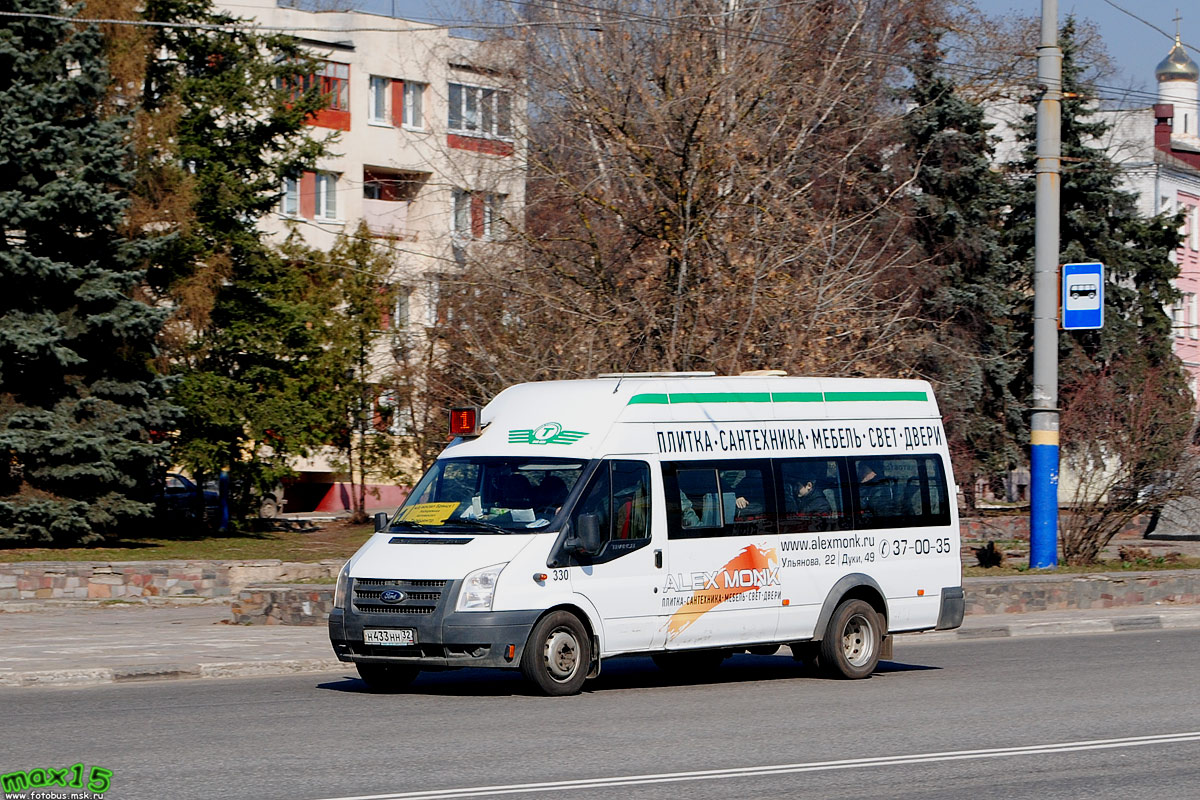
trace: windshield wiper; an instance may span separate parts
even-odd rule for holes
[[[389,523],[388,530],[392,530],[396,528],[406,528],[418,530],[424,532],[432,532],[431,529],[424,525],[410,520],[400,520]]]
[[[496,524],[482,520],[471,518],[459,518],[446,521],[445,525],[464,525],[470,527],[482,528],[504,534],[512,533],[513,531]]]

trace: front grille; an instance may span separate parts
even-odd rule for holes
[[[363,613],[398,614],[415,614],[419,615],[428,614],[433,614],[437,608],[433,606],[407,606],[403,604],[395,605],[383,605],[367,604],[355,601],[355,606],[356,610]]]
[[[391,579],[353,578],[352,596],[354,609],[361,613],[400,615],[427,615],[435,613],[449,580],[415,579]],[[390,588],[404,593],[405,599],[397,604],[385,604],[378,601],[381,595]]]

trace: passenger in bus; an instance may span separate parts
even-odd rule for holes
[[[796,477],[794,482],[787,486],[786,507],[788,520],[801,520],[805,529],[811,531],[829,530],[833,527],[834,511],[815,475],[803,475]]]
[[[682,528],[693,528],[700,526],[700,519],[691,500],[683,490],[679,490]]]
[[[857,462],[856,468],[859,485],[858,490],[860,512],[866,517],[876,517],[893,516],[896,512],[895,500],[892,482],[884,477],[882,465],[875,461],[863,459]]]

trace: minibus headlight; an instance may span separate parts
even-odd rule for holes
[[[350,563],[348,560],[339,573],[335,588],[333,607],[339,609],[344,609],[349,588],[350,581],[349,572]]]
[[[491,611],[496,583],[501,572],[507,564],[498,564],[477,570],[467,575],[460,591],[455,611]]]

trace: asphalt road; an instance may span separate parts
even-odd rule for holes
[[[531,695],[516,674],[475,671],[422,676],[405,695],[368,695],[351,672],[276,678],[162,682],[77,688],[0,690],[0,771],[99,766],[114,772],[108,798],[242,798],[308,800],[370,796],[380,798],[484,797],[655,798],[984,798],[1194,798],[1200,778],[1200,631],[1155,631],[1061,638],[1043,637],[897,645],[896,659],[867,681],[843,682],[801,676],[789,656],[743,657],[727,662],[716,682],[693,683],[668,680],[645,658],[610,663],[582,696],[553,699]]]

